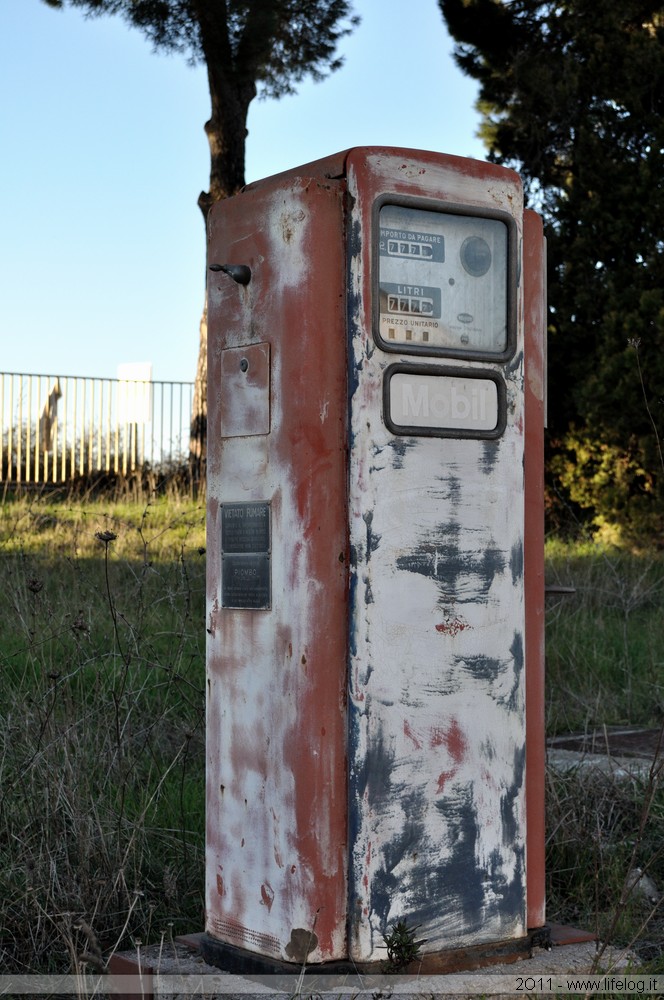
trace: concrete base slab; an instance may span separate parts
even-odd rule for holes
[[[370,976],[357,975],[325,976],[316,974],[295,976],[237,976],[205,963],[197,950],[198,934],[180,938],[167,946],[157,945],[141,949],[140,954],[125,953],[114,956],[109,963],[109,972],[116,980],[112,996],[121,1000],[160,998],[164,1000],[184,1000],[192,996],[222,997],[237,1000],[261,996],[284,998],[300,996],[305,1000],[318,1000],[326,995],[353,998],[365,995],[370,1000],[379,998],[449,996],[464,997],[491,996],[517,997],[529,994],[584,992],[574,988],[578,976],[607,974],[618,977],[638,974],[637,959],[632,953],[607,948],[602,955],[598,970],[594,969],[599,944],[591,933],[556,925],[551,928],[552,947],[548,950],[535,948],[531,957],[504,965],[493,965],[486,969],[446,975]],[[133,962],[134,978],[126,978]]]

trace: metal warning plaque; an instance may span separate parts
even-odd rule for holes
[[[222,607],[237,609],[269,609],[271,603],[270,570],[270,504],[265,502],[221,504],[222,590]]]

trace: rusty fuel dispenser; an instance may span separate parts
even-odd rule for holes
[[[386,936],[398,920],[418,931],[423,969],[437,972],[524,954],[544,921],[543,744],[543,529],[542,474],[544,282],[543,238],[540,217],[524,209],[519,176],[495,165],[430,152],[374,147],[353,149],[251,185],[213,209],[209,229],[207,733],[206,957],[217,964],[248,970],[380,968]]]

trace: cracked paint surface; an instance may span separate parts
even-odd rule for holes
[[[305,955],[314,963],[346,955],[346,748],[345,741],[347,544],[345,494],[345,355],[337,346],[344,341],[342,203],[339,186],[304,178],[226,201],[214,214],[210,234],[210,261],[243,262],[252,268],[249,285],[239,286],[223,273],[209,280],[208,596],[207,851],[206,928],[210,934],[238,947],[288,961]],[[221,608],[220,505],[241,503],[270,505],[270,607],[264,610]],[[315,254],[318,239],[326,252]]]
[[[475,363],[507,377],[507,427],[502,437],[492,441],[408,437],[395,440],[380,419],[383,372],[395,358],[375,349],[371,338],[369,246],[362,246],[351,262],[353,353],[349,363],[358,374],[350,405],[350,540],[355,559],[352,567],[350,732],[351,914],[350,952],[357,961],[379,956],[384,932],[395,919],[405,918],[426,941],[424,952],[501,940],[525,935],[525,770],[523,536],[523,368],[520,343],[509,366]],[[378,156],[371,162],[356,160],[348,172],[358,230],[367,233],[373,195],[381,190],[380,173],[389,173],[394,188],[393,164]],[[479,199],[477,182],[441,167],[430,169],[420,182],[458,204]],[[519,183],[512,177],[481,191],[486,206],[521,212]]]

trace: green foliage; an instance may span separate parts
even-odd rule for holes
[[[631,948],[653,973],[663,971],[664,912],[658,896],[664,884],[664,852],[660,830],[664,812],[662,721],[664,717],[664,676],[662,672],[664,624],[664,556],[655,552],[637,554],[587,541],[574,545],[553,539],[546,544],[547,582],[575,588],[575,593],[546,599],[547,734],[598,733],[593,756],[560,760],[553,749],[549,755],[546,790],[547,921],[578,926],[594,931],[603,944]],[[659,728],[660,754],[644,767],[628,766],[602,754],[603,726]],[[634,872],[640,872],[654,883],[655,896],[635,881]],[[602,962],[601,950],[595,960]]]
[[[383,967],[383,972],[387,974],[398,974],[406,970],[408,966],[418,958],[423,941],[416,941],[415,937],[418,927],[410,928],[405,920],[398,920],[384,936],[384,940],[387,948],[388,958]]]
[[[644,537],[664,515],[663,470],[652,458],[653,423],[660,424],[664,381],[664,5],[660,0],[566,0],[562,4],[536,0],[438,0],[456,44],[458,64],[480,83],[479,107],[483,115],[482,133],[492,160],[517,168],[524,178],[531,203],[543,213],[549,251],[549,421],[552,451],[569,458],[570,436],[606,472],[609,453],[620,461],[620,495],[604,505],[601,490],[586,489],[583,502],[600,520]],[[565,489],[581,475],[558,465],[559,484]],[[639,341],[643,376],[641,383],[630,344]]]
[[[141,503],[23,498],[0,506],[0,817],[0,964],[4,971],[73,971],[139,939],[146,945],[201,926],[204,865],[204,511],[190,501],[156,499]],[[664,557],[654,554],[635,556],[589,543],[573,546],[549,541],[546,564],[549,582],[576,587],[576,595],[549,601],[547,620],[547,709],[549,733],[618,723],[659,724],[664,714],[662,643],[664,616]],[[664,886],[661,826],[664,816],[663,789],[636,779],[623,784],[601,775],[591,785],[581,773],[549,774],[547,792],[547,904],[549,920],[596,928],[623,944],[639,935],[638,955],[661,954],[662,915],[625,883],[628,872],[636,866]],[[387,972],[399,973],[419,958],[422,943],[404,918],[386,930]]]
[[[575,594],[547,599],[546,643],[547,697],[547,731],[549,735],[586,730],[608,725],[659,726],[664,718],[664,677],[662,672],[664,624],[664,556],[654,553],[634,554],[593,543],[583,545],[549,542],[547,546],[547,583],[575,588]]]
[[[277,98],[294,92],[293,84],[302,80],[308,72],[317,80],[340,67],[341,61],[335,54],[337,42],[357,24],[358,19],[350,15],[350,4],[345,0],[275,0],[269,3],[256,3],[251,0],[118,0],[44,0],[50,7],[61,8],[68,6],[81,8],[90,16],[119,15],[132,26],[141,30],[157,49],[185,54],[194,62],[206,62],[213,58],[224,62],[227,73],[260,82],[265,95]],[[211,44],[215,39],[220,45],[219,51],[213,54]]]
[[[336,53],[338,42],[359,23],[349,0],[151,0],[43,0],[53,8],[73,7],[82,9],[88,16],[117,15],[139,30],[160,50],[185,54],[193,62],[206,63],[212,113],[205,126],[210,152],[209,191],[199,193],[198,202],[205,221],[213,204],[240,191],[245,183],[245,152],[249,106],[260,90],[264,96],[280,97],[294,92],[294,86],[309,74],[318,81],[343,63]],[[196,443],[193,449],[197,467],[204,454],[207,423],[207,326],[205,316],[200,331],[197,377],[199,387],[192,416],[192,434]]]
[[[652,438],[637,439],[634,435],[621,439],[614,435],[611,443],[586,431],[580,432],[573,428],[561,440],[549,463],[548,471],[551,479],[579,511],[584,522],[598,542],[637,548],[645,543],[660,548],[664,543],[664,480],[656,473],[659,463],[655,454]]]
[[[335,54],[339,40],[353,30],[359,19],[353,15],[350,0],[271,0],[267,3],[250,0],[44,0],[50,7],[79,7],[89,16],[118,15],[145,35],[157,50],[182,53],[195,63],[204,63],[207,67],[212,109],[206,129],[210,143],[211,161],[210,191],[198,199],[205,216],[214,201],[236,193],[244,184],[246,124],[249,105],[260,90],[263,95],[277,98],[294,92],[295,85],[308,75],[318,80],[340,67],[342,60]]]

